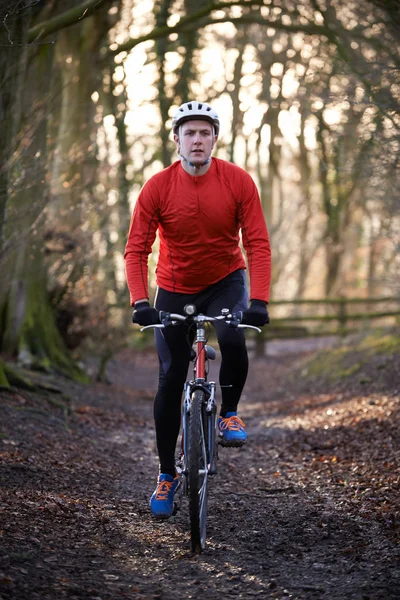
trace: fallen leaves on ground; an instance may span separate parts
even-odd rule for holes
[[[220,449],[217,475],[211,479],[207,550],[200,556],[191,555],[187,504],[167,523],[152,520],[147,504],[154,487],[157,471],[152,410],[152,399],[157,379],[155,353],[134,358],[125,351],[109,364],[111,385],[97,383],[85,386],[58,379],[58,395],[68,399],[69,412],[49,400],[48,394],[14,389],[1,392],[0,469],[1,478],[0,519],[0,600],[87,600],[206,598],[270,598],[306,600],[397,600],[400,581],[397,567],[399,534],[399,430],[400,356],[370,354],[353,374],[349,368],[356,358],[339,353],[344,377],[330,378],[309,373],[310,353],[253,359],[240,410],[251,437],[245,449]]]

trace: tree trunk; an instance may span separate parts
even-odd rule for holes
[[[195,30],[189,25],[188,30],[179,34],[179,45],[186,49],[183,63],[180,71],[180,75],[175,88],[175,94],[179,99],[180,102],[188,102],[191,98],[191,83],[197,79],[197,75],[193,59],[195,51],[199,49],[199,28],[201,25],[201,19],[197,24]],[[187,16],[197,12],[208,4],[207,0],[184,0],[184,5]]]
[[[0,31],[0,128],[1,132],[0,139],[0,266],[4,258],[4,254],[6,250],[6,230],[8,199],[8,193],[15,156],[14,155],[17,145],[17,135],[20,124],[22,90],[25,83],[27,52],[26,44],[28,28],[30,21],[30,11],[20,11],[13,15],[14,2],[9,0],[8,6],[4,6],[4,19]],[[7,11],[9,11],[10,18],[6,21]],[[7,283],[3,280],[3,284]]]
[[[296,298],[301,299],[304,294],[306,280],[313,254],[313,250],[310,246],[309,234],[311,218],[311,171],[309,161],[308,152],[305,143],[304,129],[305,125],[304,115],[301,113],[301,123],[299,139],[299,146],[300,150],[299,157],[299,163],[301,179],[302,205],[304,208],[304,212],[301,217],[300,230],[300,238],[299,267],[298,282]]]
[[[169,146],[170,132],[166,129],[165,125],[168,119],[168,111],[170,103],[167,93],[167,88],[165,72],[166,54],[169,48],[170,44],[167,38],[156,40],[155,44],[157,53],[157,57],[159,76],[157,84],[158,92],[158,100],[162,124],[160,132],[161,144],[161,158],[164,169],[171,164],[171,154]],[[165,25],[170,14],[170,4],[169,0],[159,0],[155,5],[156,26],[161,26]]]
[[[94,275],[93,264],[90,259],[93,254],[93,232],[98,231],[104,218],[104,212],[100,212],[96,200],[97,171],[98,167],[96,138],[98,125],[94,122],[95,106],[91,96],[101,85],[101,71],[99,62],[100,50],[108,30],[107,11],[105,6],[83,22],[60,32],[56,50],[56,59],[60,75],[60,109],[51,174],[51,198],[46,236],[52,242],[53,260],[59,259],[60,267],[58,274],[62,275],[64,291],[68,288],[70,295],[80,281],[81,296],[88,297],[91,293],[90,285]]]
[[[260,196],[264,214],[266,219],[267,225],[270,229],[272,226],[273,212],[272,195],[269,190],[269,174],[266,168],[266,161],[264,156],[265,150],[262,140],[262,133],[266,123],[266,115],[265,112],[260,125],[257,131],[256,154],[257,152],[257,173],[260,189]]]
[[[233,163],[235,162],[235,147],[237,138],[242,128],[243,122],[243,114],[239,107],[240,103],[239,97],[241,89],[241,81],[243,65],[243,57],[244,51],[247,41],[247,34],[241,29],[237,30],[236,45],[239,51],[238,55],[235,61],[233,73],[233,90],[230,95],[232,107],[231,140],[229,154],[229,161]]]
[[[8,221],[7,227],[17,224],[20,235],[18,244],[12,246],[7,255],[5,266],[5,280],[11,283],[3,300],[4,320],[3,320],[1,349],[7,353],[18,357],[20,361],[29,366],[38,366],[42,368],[54,368],[82,380],[87,379],[70,359],[55,324],[54,312],[50,302],[47,287],[47,272],[44,261],[43,237],[45,213],[48,193],[46,179],[47,149],[47,127],[48,113],[50,109],[49,98],[53,57],[53,48],[50,44],[39,47],[31,58],[24,90],[20,154],[15,170],[20,175],[9,201]]]
[[[45,43],[37,46],[25,47],[11,63],[17,63],[19,68],[12,71],[6,70],[4,61],[0,59],[1,79],[9,76],[8,96],[2,95],[2,103],[6,108],[9,125],[8,136],[3,138],[2,155],[15,149],[12,167],[1,173],[12,192],[2,203],[1,221],[3,238],[2,271],[3,279],[8,285],[2,287],[0,295],[0,350],[16,356],[25,363],[56,369],[80,379],[87,380],[70,358],[57,328],[54,311],[49,299],[47,269],[44,258],[45,209],[48,210],[47,158],[49,122],[52,111],[52,102],[59,92],[53,85],[53,70],[54,45]],[[92,121],[85,110],[91,102],[93,75],[99,70],[93,67],[105,28],[98,25],[106,21],[98,12],[95,17],[69,29],[70,38],[77,39],[77,29],[80,33],[80,44],[78,49],[71,44],[70,53],[63,56],[64,64],[68,65],[79,50],[83,59],[72,64],[76,78],[68,81],[72,85],[60,88],[64,103],[61,113],[64,119],[61,124],[65,138],[59,140],[63,151],[68,153],[73,165],[67,169],[68,176],[62,180],[57,205],[51,209],[59,221],[63,207],[69,202],[73,210],[64,212],[63,227],[71,215],[76,228],[82,224],[80,204],[83,197],[69,194],[71,187],[89,180],[94,182],[93,171],[87,168],[89,149],[94,157],[95,144],[84,146],[85,154],[79,154],[82,150],[68,134],[72,133],[79,139],[92,140],[90,133]],[[21,12],[25,35],[29,24],[28,11]],[[13,243],[13,228],[18,230],[18,243]],[[74,102],[76,97],[87,100],[85,105]],[[19,130],[20,144],[16,144],[16,130]],[[20,103],[23,117],[19,118]],[[81,94],[71,93],[77,88]],[[81,159],[76,169],[76,159]],[[29,71],[25,68],[29,59]]]

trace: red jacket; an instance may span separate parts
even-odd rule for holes
[[[248,173],[236,165],[214,157],[209,170],[203,176],[191,176],[182,167],[179,161],[150,178],[141,190],[133,212],[125,254],[127,280],[132,304],[137,300],[148,297],[148,258],[158,230],[160,239],[160,247],[156,273],[157,286],[170,291],[188,294],[197,292],[215,283],[234,271],[245,267],[245,262],[240,246],[240,230],[249,268],[251,289],[250,298],[268,301],[271,270],[271,255],[269,238],[257,189],[254,182]]]

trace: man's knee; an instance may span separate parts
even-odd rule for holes
[[[158,383],[159,390],[163,392],[169,396],[176,394],[180,394],[182,391],[184,386],[186,375],[186,371],[181,368],[174,369],[170,368],[166,374],[161,369],[159,377],[159,385]]]
[[[246,344],[244,335],[242,330],[226,327],[218,332],[218,342],[221,349],[230,346],[236,349],[245,348]]]

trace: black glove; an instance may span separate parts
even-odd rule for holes
[[[141,301],[134,304],[134,308],[132,316],[132,322],[138,324],[142,326],[146,326],[160,323],[158,311],[155,308],[151,307],[148,301]]]
[[[263,301],[252,298],[250,307],[243,313],[242,323],[254,326],[260,327],[268,323],[269,323],[269,315],[267,309],[267,303]]]

